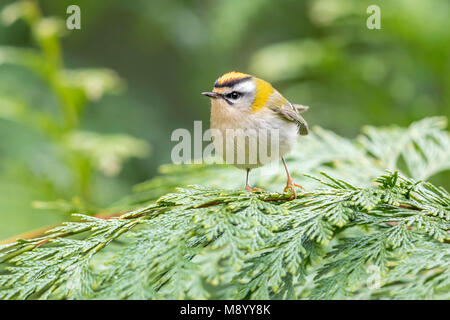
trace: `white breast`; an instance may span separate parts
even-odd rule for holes
[[[270,110],[266,110],[255,112],[238,110],[221,106],[214,106],[214,103],[211,109],[211,129],[215,129],[213,133],[213,140],[215,147],[217,153],[222,156],[226,163],[232,164],[240,168],[255,168],[276,160],[288,153],[296,142],[297,138],[297,127],[295,123],[282,118]]]

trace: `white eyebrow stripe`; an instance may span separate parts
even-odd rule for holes
[[[254,81],[250,81],[252,80],[250,79],[247,81],[246,81],[236,84],[233,88],[234,91],[243,92],[245,92],[246,93],[255,91],[256,87],[256,85]]]

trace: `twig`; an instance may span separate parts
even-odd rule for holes
[[[50,225],[48,226],[42,227],[13,236],[3,240],[0,240],[0,245],[2,245],[16,242],[19,239],[23,239],[27,240],[40,237],[44,235],[47,231],[52,229],[58,226],[59,225]],[[102,219],[108,219],[120,216],[127,212],[113,212],[115,213],[107,214],[101,213],[94,216],[94,217]]]

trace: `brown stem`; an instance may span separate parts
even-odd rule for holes
[[[58,226],[56,225],[50,225],[48,226],[39,228],[29,231],[20,234],[3,240],[0,240],[0,245],[8,244],[14,242],[18,239],[26,239],[24,240],[30,239],[37,238],[44,235],[47,231],[56,227]],[[115,212],[110,214],[106,214],[102,213],[95,215],[96,218],[104,219],[108,219],[120,216],[127,212]]]
[[[407,204],[400,203],[398,206],[398,207],[414,210],[421,210],[420,208]]]

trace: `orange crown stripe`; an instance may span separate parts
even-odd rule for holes
[[[233,80],[237,80],[251,77],[251,75],[239,72],[234,71],[226,73],[217,79],[216,84],[221,85],[228,82],[232,82]]]

